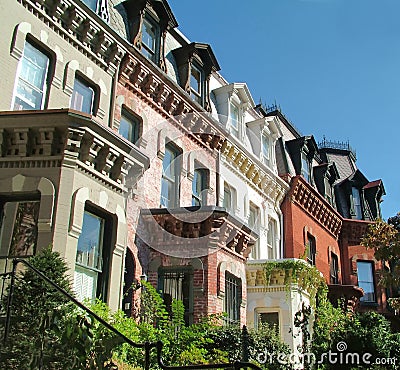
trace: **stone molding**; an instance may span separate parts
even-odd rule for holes
[[[251,185],[274,203],[278,208],[287,191],[287,185],[271,171],[267,169],[265,169],[240,148],[226,139],[221,149],[221,154],[226,163],[230,165],[235,171],[245,177],[245,178]]]
[[[337,212],[333,210],[330,204],[314,189],[299,176],[296,176],[293,181],[290,193],[290,200],[299,206],[302,210],[308,214],[334,237],[338,239],[342,224],[342,218]]]
[[[136,185],[136,181],[147,168],[149,163],[147,158],[141,153],[135,156],[134,146],[128,144],[108,128],[95,122],[87,115],[69,110],[49,110],[37,112],[3,112],[0,116],[0,145],[1,149],[0,168],[41,168],[65,166],[78,168],[115,190],[123,192]],[[130,181],[126,182],[129,174]]]
[[[135,56],[132,49],[131,53],[127,54],[121,63],[120,70],[119,81],[122,85],[137,95],[166,119],[169,120],[187,135],[203,146],[212,150],[221,148],[227,134],[223,130],[216,121],[204,111],[199,111],[198,104],[192,101],[187,93],[167,77],[162,72],[156,71],[154,66],[142,56]]]
[[[120,38],[106,23],[96,16],[84,11],[79,2],[72,0],[16,0],[20,3],[28,10],[76,48],[111,75],[115,74],[118,65],[127,50],[122,46]]]

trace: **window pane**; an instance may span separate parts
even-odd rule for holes
[[[161,206],[170,207],[178,206],[178,202],[179,178],[179,172],[178,167],[179,163],[177,162],[179,153],[177,151],[174,147],[167,145],[165,151],[163,162],[163,169],[161,183]]]
[[[315,262],[316,248],[316,244],[315,239],[313,236],[309,235],[307,237],[307,243],[306,247],[307,253],[307,260],[311,265],[315,265],[316,261]]]
[[[142,31],[142,47],[141,51],[146,57],[154,62],[155,62],[156,48],[157,33],[157,29],[156,25],[152,22],[151,23],[148,19],[144,18],[143,22]]]
[[[275,222],[271,220],[270,220],[268,224],[267,242],[268,250],[268,259],[272,259],[275,258],[275,248],[276,250],[275,241]]]
[[[79,111],[90,114],[94,113],[93,112],[93,107],[94,91],[86,82],[82,81],[75,77],[74,89],[72,94],[70,108]]]
[[[172,270],[166,271],[160,270],[159,289],[162,291],[163,295],[164,302],[166,306],[167,310],[171,315],[172,311],[172,304],[173,300],[179,300],[183,303],[185,311],[185,323],[189,324],[193,321],[192,318],[193,313],[192,310],[192,293],[193,287],[192,276],[192,272],[188,271],[176,270]]]
[[[262,146],[263,154],[264,158],[269,159],[270,152],[269,141],[268,136],[267,138],[264,134],[262,137]]]
[[[278,312],[270,312],[266,313],[260,313],[259,316],[259,324],[266,324],[275,329],[276,333],[279,334],[279,316]]]
[[[249,216],[248,225],[250,229],[258,234],[259,234],[260,229],[259,224],[259,210],[256,206],[250,205]],[[257,238],[257,239],[251,250],[251,258],[255,259],[259,258],[259,238]]]
[[[363,218],[362,215],[362,208],[361,203],[360,192],[358,188],[352,187],[352,193],[354,209],[355,214],[356,218],[357,219],[361,220]]]
[[[191,89],[198,93],[199,94],[201,93],[200,89],[201,83],[201,74],[199,70],[193,65],[192,64],[191,70],[190,83]]]
[[[11,202],[6,202],[3,206],[3,216],[1,220],[1,227],[0,242],[7,245],[7,255],[14,256],[25,256],[35,254],[38,232],[38,220],[40,205],[40,201],[15,201]]]
[[[49,62],[49,58],[44,54],[27,42],[26,41],[24,49],[24,54],[20,62],[19,69],[19,74],[16,89],[13,109],[17,110],[39,109],[43,108],[45,88]]]
[[[308,159],[305,153],[301,153],[301,158],[302,162],[301,167],[301,174],[304,178],[305,180],[309,182],[310,180],[310,164]]]
[[[240,321],[240,307],[242,298],[241,295],[241,279],[227,272],[226,271],[225,280],[225,311],[227,314],[227,321],[230,323],[235,323]]]
[[[223,207],[227,209],[228,211],[231,210],[232,210],[232,197],[231,190],[227,187],[225,185],[224,190],[224,192]]]
[[[373,272],[373,267],[371,262],[366,262],[359,261],[357,264],[357,268],[358,284],[364,291],[364,296],[359,301],[366,302],[375,302],[376,300],[375,296],[375,292]]]
[[[232,104],[230,104],[230,125],[232,129],[232,135],[233,133],[236,137],[238,134],[239,116],[239,109],[236,105]]]
[[[101,263],[101,258],[104,224],[104,219],[85,211],[84,215],[81,235],[79,235],[76,258],[76,262],[81,265],[101,271],[102,268]]]
[[[338,274],[338,258],[336,254],[332,253],[331,254],[330,276],[330,283],[333,284],[337,284],[339,283]]]
[[[206,170],[201,169],[197,169],[194,171],[194,175],[192,183],[192,205],[197,206],[201,205],[206,203],[207,196],[206,192],[207,186],[207,174]]]
[[[131,116],[123,113],[121,117],[119,129],[119,132],[123,137],[132,142],[135,143],[138,141],[139,137],[139,128],[140,124],[138,120]]]

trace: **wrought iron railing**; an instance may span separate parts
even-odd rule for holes
[[[321,148],[334,149],[343,150],[351,152],[354,157],[355,159],[356,157],[356,153],[355,149],[351,147],[349,141],[345,141],[341,142],[342,141],[337,141],[327,140],[325,136],[323,136],[323,140],[322,141],[318,143],[318,148],[323,149]]]
[[[8,289],[8,296],[5,314],[5,320],[3,342],[6,343],[11,329],[11,318],[13,302],[14,290],[16,279],[18,265],[22,264],[27,268],[31,270],[41,279],[61,294],[68,300],[92,317],[117,336],[124,342],[135,348],[139,348],[144,350],[144,370],[150,370],[151,351],[155,348],[156,352],[157,364],[161,369],[168,370],[189,369],[187,370],[208,369],[239,369],[243,368],[260,369],[257,365],[248,362],[248,357],[243,349],[244,361],[239,361],[228,363],[202,364],[179,366],[169,366],[164,363],[162,354],[163,350],[163,343],[160,341],[154,342],[136,343],[122,333],[94,312],[79,301],[64,289],[60,287],[39,270],[24,259],[18,258],[12,259],[12,269],[0,275],[4,278],[10,279]]]

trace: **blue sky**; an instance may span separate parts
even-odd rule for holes
[[[304,135],[313,134],[318,143],[325,135],[328,140],[348,141],[357,153],[357,165],[370,181],[382,178],[387,194],[382,205],[383,217],[386,219],[400,211],[400,171],[397,163],[400,132],[400,0],[230,0],[170,0],[169,3],[178,21],[180,30],[192,41],[210,43],[221,67],[221,74],[230,82],[246,82],[251,90],[254,101],[271,104],[276,100],[283,112]]]

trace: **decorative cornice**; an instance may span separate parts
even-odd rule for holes
[[[121,45],[124,40],[104,22],[101,18],[84,11],[79,1],[70,0],[17,0],[22,5],[51,28],[98,65],[112,75],[116,72],[118,65],[127,49]]]
[[[333,236],[337,239],[339,235],[342,224],[342,218],[322,196],[313,188],[309,184],[305,182],[301,176],[293,177],[291,189],[289,193],[290,200],[297,205],[323,227]]]
[[[259,163],[242,149],[233,143],[225,139],[221,149],[222,158],[237,172],[241,174],[251,185],[274,203],[274,204],[279,206],[288,189],[288,185],[266,167]]]
[[[137,179],[147,168],[149,164],[149,159],[136,150],[108,128],[91,120],[90,116],[73,111],[63,109],[32,112],[0,112],[0,143],[1,149],[0,168],[41,168],[65,166],[77,168],[116,190],[125,191],[136,184]]]
[[[257,235],[235,218],[230,215],[224,208],[212,206],[206,206],[201,208],[197,207],[192,207],[171,209],[142,209],[138,230],[138,234],[142,242],[148,246],[166,255],[177,256],[184,258],[191,258],[200,252],[200,255],[207,255],[221,249],[243,260],[248,256],[251,250],[251,246],[255,243]]]
[[[163,116],[174,124],[188,135],[194,138],[203,145],[211,149],[220,149],[227,134],[212,117],[208,115],[205,111],[201,111],[198,104],[191,100],[188,94],[135,50],[132,49],[125,57],[122,62],[120,68],[119,82],[125,87],[137,95],[144,100]]]

